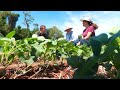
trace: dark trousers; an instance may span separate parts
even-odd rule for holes
[[[91,45],[89,44],[89,40],[83,39],[80,40],[80,45],[87,44],[87,46]]]

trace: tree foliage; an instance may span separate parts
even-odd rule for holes
[[[36,23],[32,24],[34,25],[34,29],[37,30],[39,30],[38,26],[40,26]]]
[[[24,16],[24,23],[26,26],[28,30],[31,23],[32,23],[34,19],[31,15],[30,11],[25,11],[23,12]]]
[[[8,17],[8,23],[12,30],[13,29],[14,29],[16,25],[17,20],[18,22],[18,17],[21,15],[17,14],[10,14]]]
[[[0,14],[0,33],[4,36],[5,36],[10,32],[16,27],[16,23],[18,20],[19,14],[15,14],[10,11],[1,11]]]
[[[14,29],[16,32],[15,36],[14,36],[16,40],[22,39],[26,38],[31,37],[31,31],[29,29],[17,27],[18,28],[14,28]]]
[[[55,26],[54,26],[51,28],[47,29],[49,34],[49,38],[52,39],[56,39],[64,37],[62,31],[60,30]]]

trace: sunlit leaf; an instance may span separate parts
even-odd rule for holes
[[[7,38],[11,38],[15,35],[15,31],[12,31],[6,35]]]

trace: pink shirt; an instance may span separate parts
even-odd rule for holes
[[[83,34],[83,37],[86,37],[88,33],[88,32],[92,32],[92,36],[95,35],[95,30],[94,26],[90,26],[83,32],[82,36]]]

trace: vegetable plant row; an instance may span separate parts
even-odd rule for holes
[[[54,65],[57,61],[66,59],[67,60],[67,64],[73,68],[74,72],[72,79],[95,79],[100,78],[115,79],[120,78],[120,32],[119,30],[116,34],[112,34],[108,39],[108,35],[104,33],[99,35],[100,36],[92,37],[90,40],[90,44],[89,48],[87,45],[73,46],[75,45],[71,43],[66,41],[64,38],[59,38],[58,40],[46,39],[43,37],[38,37],[35,35],[34,34],[31,38],[27,38],[20,40],[15,40],[14,35],[15,35],[15,31],[12,31],[5,36],[7,37],[0,37],[0,61],[1,65],[7,68],[10,65],[14,62],[16,61],[21,63],[25,63],[27,66],[28,67],[35,62],[37,62],[38,58],[42,60],[43,60],[44,64],[43,66],[46,66],[46,64],[48,68],[50,64],[45,62],[48,62],[53,61],[54,63]],[[97,74],[98,68],[100,65],[105,68],[105,71],[106,73]],[[4,75],[0,75],[1,77],[6,76]],[[114,70],[113,68],[114,66]]]

